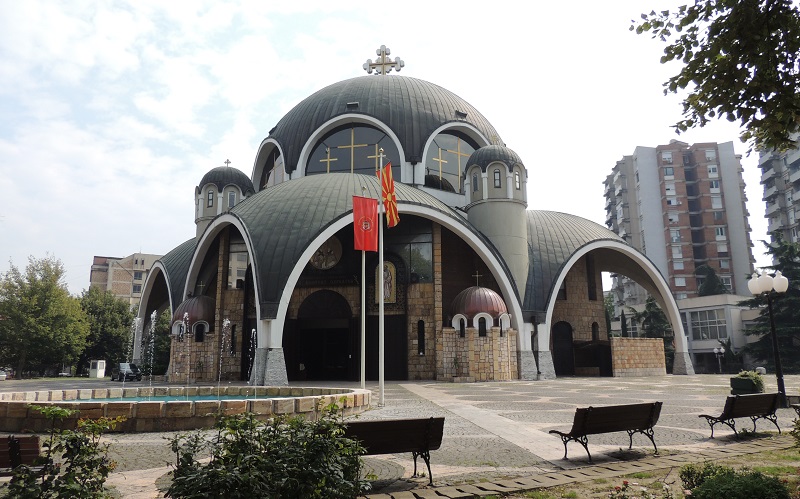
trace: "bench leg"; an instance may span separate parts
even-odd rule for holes
[[[711,437],[709,438],[714,438],[714,427],[717,423],[721,423],[727,425],[733,430],[738,440],[739,435],[735,427],[735,421],[732,419],[725,420],[711,417],[709,416],[700,416],[704,417],[711,428]]]
[[[640,433],[648,437],[653,445],[655,450],[655,454],[658,454],[658,450],[656,444],[654,440],[654,430],[651,428],[643,430],[627,430],[629,437],[630,442],[629,449],[632,449],[632,437],[634,433]]]
[[[753,432],[757,431],[756,430],[756,421],[761,418],[766,419],[770,421],[775,425],[781,435],[781,430],[777,422],[777,417],[775,413],[763,416],[752,416],[750,417],[753,422]]]
[[[425,462],[427,466],[429,479],[429,485],[433,486],[432,473],[430,463],[430,455],[429,451],[416,452],[412,452],[414,460],[414,471],[413,476],[416,477],[417,475],[417,457],[421,456]]]

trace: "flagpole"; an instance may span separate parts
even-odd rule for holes
[[[382,408],[385,404],[384,385],[384,302],[384,253],[383,248],[384,244],[383,237],[383,214],[385,210],[384,202],[380,202],[378,213],[379,237],[379,261],[378,266],[379,284],[378,288],[379,302],[379,399],[378,406]],[[382,176],[384,152],[382,147],[379,150],[379,188],[381,192],[381,200],[383,201],[383,183]]]
[[[366,351],[365,343],[366,339],[366,301],[365,258],[366,250],[362,249],[361,270],[361,332],[360,355],[360,383],[361,389],[366,389],[365,375],[366,359],[365,361]],[[362,197],[366,188],[362,184]]]

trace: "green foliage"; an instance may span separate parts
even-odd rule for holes
[[[641,15],[642,22],[632,21],[631,29],[638,34],[649,33],[666,44],[661,62],[679,61],[683,66],[679,73],[665,81],[663,93],[686,94],[683,101],[683,119],[674,125],[678,133],[704,124],[716,117],[739,122],[744,130],[739,137],[757,149],[772,149],[785,150],[794,146],[791,134],[800,131],[800,11],[793,0],[698,0],[672,11],[668,10]]]
[[[797,326],[800,322],[800,243],[785,242],[777,232],[775,243],[771,245],[762,241],[771,259],[777,264],[765,268],[771,271],[779,270],[789,279],[789,289],[784,293],[772,293],[771,300],[775,327],[784,373],[800,373],[800,330]],[[745,331],[746,335],[756,337],[755,341],[748,341],[743,351],[766,365],[769,369],[774,370],[774,360],[767,298],[762,294],[739,303],[752,308],[760,308],[761,312],[754,324]]]
[[[795,419],[793,428],[790,432],[791,436],[794,438],[795,442],[795,447],[796,447],[800,448],[800,419]]]
[[[102,434],[112,429],[126,418],[102,418],[95,420],[82,419],[78,421],[77,430],[61,430],[56,428],[57,422],[73,415],[76,412],[65,408],[30,406],[42,413],[52,421],[49,441],[44,442],[45,455],[40,457],[39,470],[23,465],[16,468],[10,481],[0,488],[8,490],[7,497],[23,499],[64,499],[71,498],[92,499],[110,497],[103,486],[109,474],[115,467],[115,463],[108,458],[108,444],[100,444],[100,438]]]
[[[281,417],[265,422],[257,420],[255,415],[248,414],[219,418],[216,427],[218,435],[209,441],[199,432],[180,435],[170,440],[177,457],[177,464],[173,474],[173,481],[165,496],[174,498],[207,497],[232,499],[258,497],[267,499],[295,497],[312,498],[354,498],[368,489],[368,483],[360,479],[362,448],[358,442],[345,438],[343,422],[336,415],[337,407],[333,405],[324,409],[318,421],[309,421],[299,417],[287,418]],[[202,463],[201,459],[209,454],[212,460]]]
[[[49,371],[58,372],[62,365],[72,365],[84,348],[89,329],[87,318],[80,306],[79,300],[70,296],[63,279],[65,271],[62,263],[53,257],[38,259],[31,257],[24,273],[12,264],[5,274],[0,275],[0,314],[5,320],[0,321],[0,364],[9,364],[16,368],[17,376],[24,377],[27,371],[34,371],[42,375]]]
[[[755,471],[750,470],[736,471],[731,470],[719,473],[706,479],[697,487],[691,490],[691,498],[696,499],[791,499],[787,486],[778,478]]]
[[[752,381],[759,392],[763,393],[765,388],[765,387],[762,375],[755,371],[750,371],[744,370],[739,372],[736,376],[738,378],[748,379]]]
[[[698,287],[698,296],[709,296],[714,295],[727,294],[728,290],[713,268],[705,264],[696,268],[696,274],[704,277],[702,284]]]
[[[87,341],[86,347],[80,355],[77,368],[79,373],[89,370],[89,362],[93,359],[102,359],[107,361],[107,365],[114,365],[120,362],[125,362],[131,339],[131,326],[134,317],[128,302],[117,297],[111,291],[102,291],[98,288],[92,287],[88,291],[84,291],[81,297],[81,306],[89,319],[90,331]]]
[[[712,462],[705,462],[700,465],[692,463],[683,466],[679,472],[679,476],[685,489],[692,490],[699,486],[708,479],[724,472],[726,473],[733,470],[728,467],[719,465]]]

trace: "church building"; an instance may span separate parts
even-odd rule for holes
[[[194,192],[196,236],[178,245],[154,264],[144,286],[139,314],[145,332],[155,314],[168,309],[173,318],[169,381],[247,380],[257,385],[284,385],[291,381],[358,381],[363,349],[367,379],[378,379],[380,299],[383,294],[385,380],[536,380],[565,375],[624,376],[666,373],[662,339],[609,338],[605,316],[601,272],[611,272],[630,277],[654,296],[676,331],[673,374],[693,374],[677,306],[662,275],[646,257],[604,226],[566,213],[528,209],[527,184],[536,181],[519,156],[505,145],[493,125],[466,100],[431,82],[388,73],[403,66],[381,46],[377,62],[363,65],[371,74],[331,84],[304,99],[275,124],[258,147],[250,176],[230,166],[213,168],[202,176]],[[383,268],[376,252],[366,252],[362,275],[362,252],[354,249],[353,195],[381,199],[381,184],[375,172],[390,162],[400,223],[383,229]],[[147,356],[138,338],[133,357]],[[362,308],[365,316],[362,349]]]

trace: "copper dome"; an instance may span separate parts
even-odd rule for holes
[[[501,315],[507,313],[507,308],[502,297],[494,291],[487,288],[476,286],[472,286],[462,291],[455,297],[451,306],[451,311],[452,315],[462,314],[470,320],[480,313],[487,313],[493,318],[497,318]]]
[[[188,313],[188,321],[190,325],[200,322],[205,322],[211,326],[214,322],[215,310],[215,300],[207,296],[198,296],[189,298],[180,304],[173,315],[172,323],[183,321],[184,314]]]

